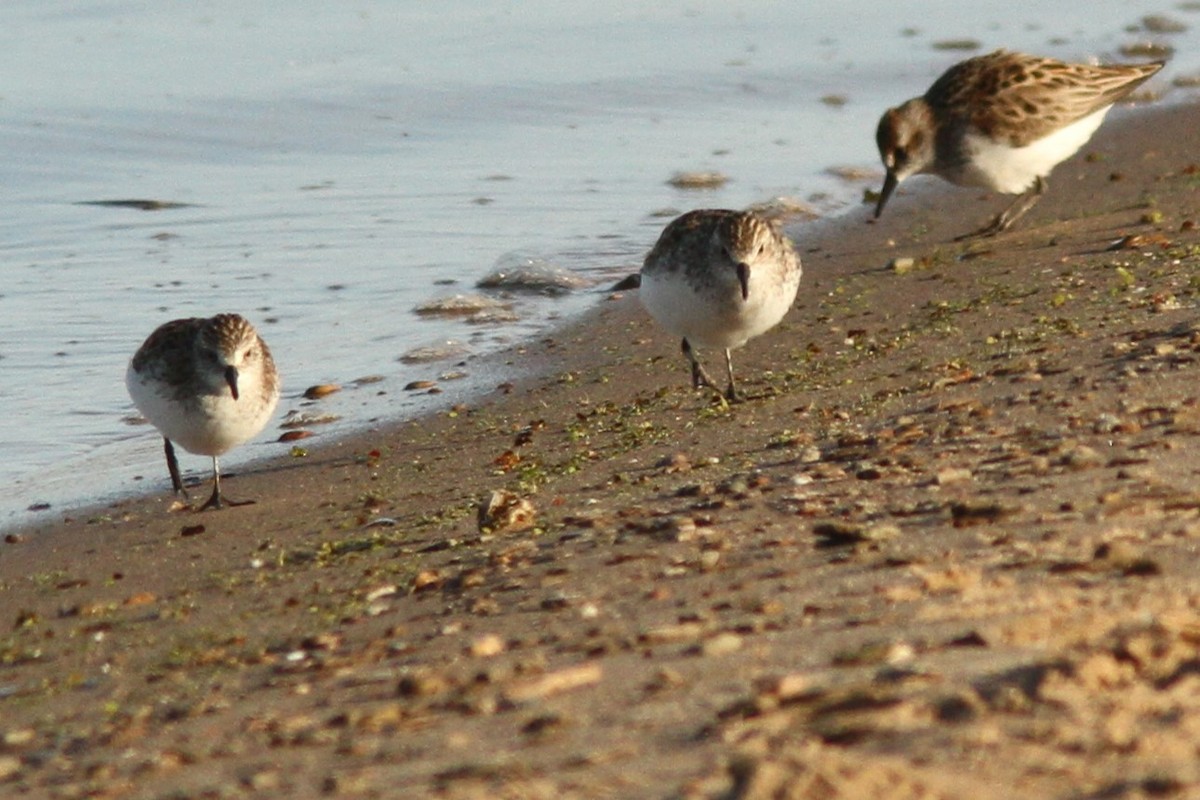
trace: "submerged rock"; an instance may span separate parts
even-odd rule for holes
[[[589,287],[591,282],[563,267],[539,258],[507,253],[498,260],[493,270],[478,281],[477,287],[483,289],[501,289],[509,291],[558,296]]]
[[[487,312],[510,309],[511,305],[500,300],[482,295],[476,294],[456,294],[449,296],[432,299],[417,306],[414,310],[418,315],[429,316],[468,317]]]
[[[413,348],[405,352],[399,357],[399,361],[406,364],[420,364],[463,357],[468,354],[469,350],[464,344],[454,340],[448,340],[432,344]]]

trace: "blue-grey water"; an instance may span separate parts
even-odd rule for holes
[[[418,317],[415,305],[466,291],[498,264],[541,261],[602,282],[634,269],[664,223],[662,211],[798,198],[826,214],[856,212],[864,183],[833,175],[830,166],[878,170],[872,130],[883,107],[921,92],[946,65],[1000,45],[1069,59],[1136,60],[1121,49],[1147,41],[1172,45],[1178,53],[1155,86],[1178,98],[1172,78],[1200,73],[1200,3],[1098,1],[1083,6],[1058,2],[772,2],[753,0],[507,4],[454,0],[432,3],[388,1],[197,2],[8,0],[0,8],[0,482],[0,525],[18,523],[117,493],[167,489],[159,441],[150,427],[134,425],[122,378],[128,357],[155,326],[176,317],[238,310],[260,326],[285,377],[279,417],[296,410],[337,415],[338,424],[311,427],[326,439],[369,421],[414,414],[429,397],[402,388],[413,379],[441,380],[449,395],[476,375],[475,358],[586,308],[600,295],[582,290],[562,299],[516,299],[517,322],[483,325]],[[667,184],[676,171],[717,170],[731,179],[720,189],[685,192]],[[397,359],[412,348],[451,340],[466,354],[437,364],[405,364]],[[253,443],[229,455],[227,465],[282,452],[277,421]],[[188,204],[154,211],[80,203],[135,197]],[[309,406],[300,396],[307,386],[328,381],[347,388]],[[1147,15],[1164,15],[1187,28],[1175,34],[1146,31]],[[184,469],[206,475],[208,460],[184,455]],[[946,49],[937,45],[967,38],[978,50]],[[356,389],[352,381],[366,375],[382,379]]]

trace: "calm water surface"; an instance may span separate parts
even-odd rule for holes
[[[585,290],[561,299],[515,298],[519,321],[485,326],[417,317],[413,307],[432,298],[468,291],[496,265],[536,259],[605,283],[635,268],[664,223],[661,212],[703,206],[739,207],[781,196],[807,200],[824,213],[857,212],[863,185],[830,175],[833,165],[877,169],[872,130],[883,107],[918,93],[952,61],[1001,45],[1071,59],[1121,60],[1120,48],[1144,41],[1168,42],[1180,52],[1157,85],[1200,71],[1197,3],[1096,2],[1084,14],[1060,3],[865,2],[826,4],[739,0],[605,4],[416,2],[64,2],[9,0],[0,7],[0,170],[0,487],[0,526],[123,492],[168,489],[159,440],[149,427],[134,425],[122,378],[128,357],[155,326],[174,317],[238,310],[260,325],[285,376],[279,415],[298,410],[338,415],[310,445],[369,422],[416,413],[430,398],[402,390],[413,379],[441,379],[445,398],[503,378],[479,375],[476,358],[590,306],[600,294]],[[673,173],[715,169],[731,178],[720,190],[687,193],[666,185]],[[465,348],[459,359],[415,366],[397,360],[413,348],[450,340]],[[225,459],[230,466],[286,451],[275,426]],[[80,203],[144,197],[189,205],[153,212]],[[1152,34],[1138,28],[1149,14],[1164,14],[1188,27],[1184,33]],[[347,389],[311,407],[299,396],[308,385],[325,382]],[[935,44],[963,38],[979,42],[977,51],[939,49]],[[207,459],[183,455],[184,469],[206,475]],[[364,375],[383,379],[354,389]]]

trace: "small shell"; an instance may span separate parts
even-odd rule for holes
[[[498,490],[491,493],[489,497],[480,504],[478,511],[478,526],[480,530],[494,533],[520,531],[532,527],[536,514],[533,504],[528,500],[508,491]]]

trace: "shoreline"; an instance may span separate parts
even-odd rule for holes
[[[441,381],[428,377],[413,380],[432,380],[450,396],[436,401],[419,400],[420,407],[394,417],[390,413],[372,414],[339,430],[327,439],[321,425],[312,426],[316,434],[303,449],[335,446],[354,438],[371,436],[373,431],[399,427],[409,422],[437,416],[453,404],[470,405],[494,392],[496,386],[527,378],[537,379],[545,376],[535,370],[532,374],[504,375],[496,367],[524,352],[528,344],[555,335],[559,330],[587,324],[588,319],[606,299],[598,299],[595,304],[576,313],[557,325],[550,322],[555,313],[542,314],[546,327],[524,339],[495,350],[471,356],[468,362],[478,374],[471,374],[465,380]],[[149,497],[150,493],[143,489],[115,488],[93,497],[51,501],[50,508],[31,510],[45,503],[39,496],[25,510],[13,510],[11,519],[0,521],[0,534],[15,533],[56,524],[53,520],[39,519],[34,515],[51,514],[61,521],[97,512],[125,501]],[[830,217],[805,218],[784,227],[801,248],[805,238],[812,236],[822,240],[830,236],[867,205],[847,200],[846,208]],[[920,176],[914,185],[905,185],[899,197],[917,191],[925,203],[954,202],[955,192],[965,191],[928,176]],[[253,456],[240,463],[232,475],[277,466],[290,460],[286,452]],[[1196,102],[1177,98],[1162,105],[1145,106],[1119,120],[1108,120],[1107,124],[1130,124],[1138,114]],[[849,198],[864,188],[877,189],[882,177],[882,169],[876,181],[848,180]],[[304,387],[293,387],[295,410],[323,410],[319,403],[306,405],[303,396]],[[157,462],[154,469],[125,481],[129,485],[160,478]],[[431,374],[454,369],[454,360],[430,361]],[[281,443],[260,434],[249,446],[269,447]],[[697,200],[696,208],[705,207],[705,192],[698,191],[680,198]],[[288,431],[280,425],[284,417],[279,415],[269,433],[275,437]],[[612,294],[598,287],[617,282],[601,280],[596,286],[585,290],[602,296]],[[210,472],[204,466],[194,467],[185,472],[202,478]],[[654,244],[657,230],[646,238],[643,255]],[[359,380],[343,375],[342,388],[353,387]],[[406,397],[410,392],[398,386],[392,394],[396,397]],[[640,258],[630,265],[631,273],[640,270]],[[608,266],[593,271],[613,272],[616,267]],[[431,288],[430,300],[439,295]],[[92,460],[91,456],[82,458],[83,463]],[[671,219],[662,218],[663,227]],[[690,209],[684,205],[679,213]]]
[[[1152,109],[1105,125],[1081,154],[1054,171],[1048,194],[1013,231],[983,243],[952,244],[1006,201],[967,190],[905,185],[875,225],[866,206],[796,238],[805,278],[786,321],[736,354],[749,402],[726,408],[689,389],[685,360],[628,293],[501,357],[536,362],[540,369],[461,407],[352,436],[232,477],[224,488],[258,504],[202,514],[169,513],[170,495],[143,495],[22,528],[0,550],[0,592],[11,617],[0,647],[0,785],[31,795],[268,791],[296,796],[384,796],[398,784],[426,797],[771,797],[781,786],[823,781],[848,798],[886,786],[898,797],[1062,796],[1161,779],[1183,789],[1200,785],[1194,749],[1200,706],[1192,691],[1200,597],[1196,550],[1200,448],[1194,391],[1200,335],[1195,316],[1200,243],[1196,155],[1186,147],[1200,114],[1196,104]],[[475,507],[493,491],[509,491],[533,504],[533,525],[480,533]],[[911,269],[889,268],[894,257],[913,257]]]

